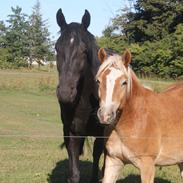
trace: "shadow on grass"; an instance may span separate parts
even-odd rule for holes
[[[47,179],[48,183],[67,183],[68,164],[68,160],[65,160],[58,162],[50,174],[48,174],[48,178]],[[92,163],[88,161],[80,161],[80,170],[81,178],[80,183],[89,183],[90,181],[91,171],[92,167]],[[141,183],[139,175],[129,175],[123,179],[117,181],[117,183]],[[170,181],[164,180],[166,179],[159,178],[155,178],[155,183],[170,183]]]
[[[140,176],[138,175],[128,175],[127,177],[122,180],[118,180],[117,183],[141,183]],[[155,178],[154,183],[171,183],[171,182],[161,178]]]
[[[54,168],[50,174],[48,174],[48,178],[47,179],[48,183],[67,183],[68,167],[68,160],[62,160],[64,161],[57,162],[56,166]],[[92,167],[92,163],[88,161],[80,161],[80,176],[81,178],[80,183],[89,183],[90,178],[91,174]]]

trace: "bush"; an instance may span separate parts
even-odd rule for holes
[[[183,76],[183,50],[182,52],[183,44],[183,24],[179,24],[176,28],[176,30],[174,33],[170,34],[162,39],[154,42],[147,41],[143,43],[133,43],[129,45],[124,41],[126,40],[118,37],[112,37],[108,38],[104,37],[100,38],[97,39],[99,46],[110,48],[120,53],[125,47],[129,47],[132,53],[132,66],[134,71],[139,75],[143,77],[148,77],[173,78],[182,78]]]

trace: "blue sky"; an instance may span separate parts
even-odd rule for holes
[[[58,34],[59,28],[56,23],[55,15],[58,9],[61,8],[65,16],[67,23],[74,22],[80,22],[83,15],[85,9],[88,9],[91,15],[91,23],[89,29],[90,32],[96,36],[101,36],[104,29],[109,23],[111,18],[118,12],[116,11],[123,6],[127,5],[128,1],[126,0],[40,0],[41,6],[41,12],[43,16],[43,19],[47,19],[48,20],[49,30],[52,36],[54,36],[55,40],[58,36]],[[1,3],[0,20],[6,20],[8,14],[11,14],[11,6],[15,7],[17,5],[21,7],[22,7],[24,13],[26,13],[30,15],[33,6],[36,2],[36,0],[3,0]]]

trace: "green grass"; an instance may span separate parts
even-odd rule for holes
[[[8,71],[0,71],[0,183],[65,183],[66,181],[67,170],[68,166],[67,155],[65,148],[61,149],[60,146],[63,142],[62,133],[62,125],[60,121],[59,107],[56,99],[55,90],[57,83],[57,73],[54,71],[50,72],[40,71]],[[85,147],[84,154],[81,158],[80,164],[81,166],[81,183],[87,183],[89,179],[91,168],[92,153],[91,146],[94,138],[89,138],[88,141],[90,145]],[[161,170],[157,169],[155,182],[160,183],[166,183],[170,182],[175,183],[180,183],[181,181],[177,166],[173,166],[169,167],[165,167]],[[119,179],[118,183],[140,182],[138,170],[130,165],[125,168]],[[159,84],[159,82],[150,80],[151,81],[141,81],[151,85],[156,90],[161,90],[171,83],[169,82],[163,82]],[[102,167],[102,158],[100,163]]]

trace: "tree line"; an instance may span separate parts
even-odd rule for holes
[[[130,7],[121,8],[112,20],[110,25],[105,28],[101,37],[97,37],[97,42],[100,47],[104,47],[115,50],[118,54],[126,47],[131,50],[133,58],[132,66],[135,72],[143,76],[154,76],[164,78],[183,78],[183,0],[128,0],[131,5]],[[37,0],[36,4],[33,6],[31,15],[28,15],[22,12],[22,8],[18,6],[11,8],[12,13],[7,16],[6,22],[0,20],[0,68],[14,68],[25,67],[30,66],[34,59],[39,63],[40,60],[54,60],[54,43],[51,41],[46,20],[43,20],[40,10],[40,2]]]
[[[12,13],[7,16],[6,24],[2,19],[0,22],[0,68],[15,68],[31,66],[32,63],[35,59],[39,63],[41,63],[40,60],[48,60],[53,59],[54,54],[53,45],[52,41],[51,41],[46,20],[43,20],[40,10],[40,3],[38,0],[34,6],[33,6],[31,15],[28,15],[22,12],[22,8],[18,6],[11,8]]]
[[[129,2],[132,6],[125,8],[121,8],[116,16],[112,19],[111,24],[107,26],[103,32],[103,36],[97,39],[98,44],[102,47],[106,47],[114,50],[119,53],[126,47],[127,47],[131,50],[133,58],[132,66],[135,72],[143,76],[154,76],[164,78],[183,78],[183,0],[135,0],[129,0]]]

